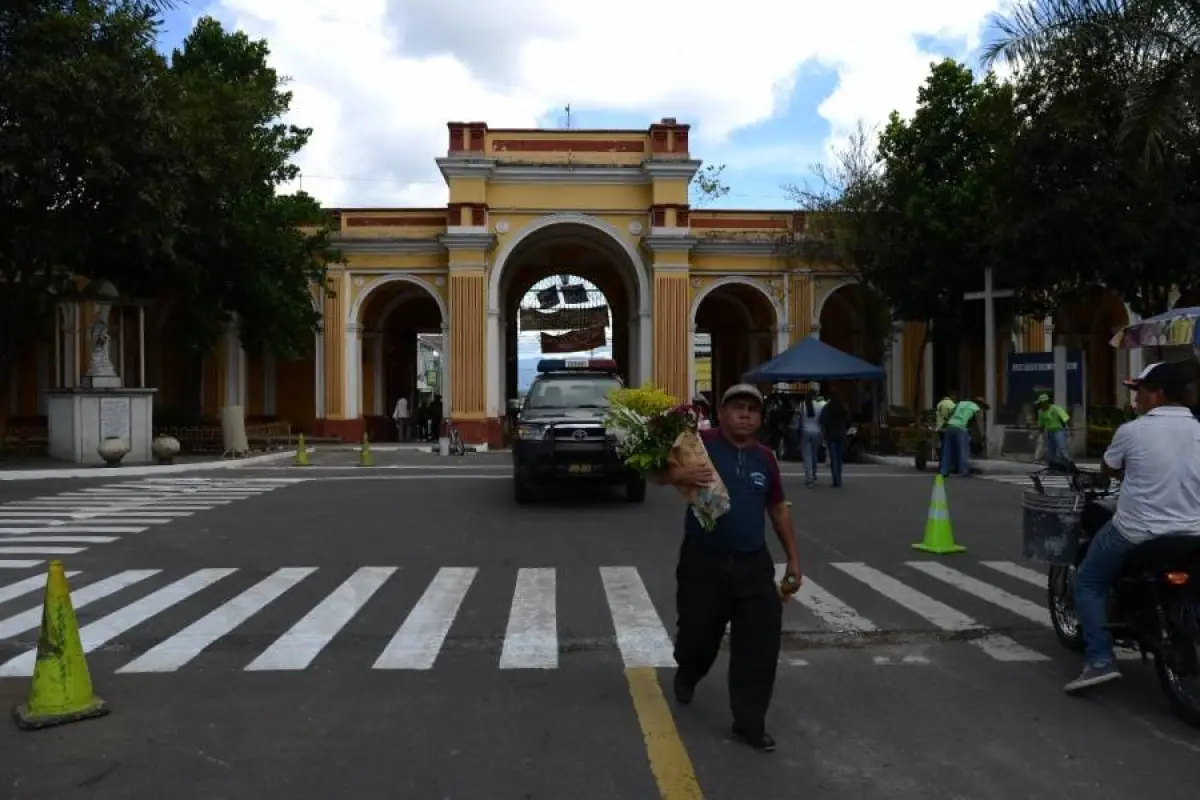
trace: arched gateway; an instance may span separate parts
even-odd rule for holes
[[[689,206],[689,187],[701,163],[689,153],[689,127],[669,117],[640,131],[490,129],[485,123],[449,123],[446,155],[436,161],[449,189],[445,207],[416,209],[329,209],[337,245],[346,262],[330,268],[331,292],[313,291],[325,323],[311,353],[290,362],[240,348],[235,328],[205,360],[201,407],[206,416],[216,418],[222,405],[241,404],[249,421],[282,420],[305,432],[356,440],[368,431],[374,440],[395,434],[388,418],[399,395],[419,403],[442,394],[445,412],[469,444],[503,445],[505,409],[516,394],[518,362],[537,359],[540,337],[515,334],[524,311],[519,300],[531,287],[553,284],[556,276],[576,276],[605,297],[591,324],[604,324],[603,338],[629,383],[655,382],[683,401],[697,390],[702,365],[706,383],[725,385],[805,336],[828,336],[835,346],[856,348],[858,305],[838,269],[789,259],[779,241],[803,232],[804,216],[791,211],[696,210]],[[47,388],[78,385],[79,368],[69,349],[83,336],[78,318],[62,319],[57,337],[19,359],[10,383],[9,419],[34,420],[43,412]],[[929,363],[918,325],[894,326],[883,364],[892,376],[893,401],[917,386],[916,363]],[[168,386],[171,344],[165,340],[153,349],[146,373]],[[1024,324],[1023,347],[1040,344],[1051,321]],[[171,383],[156,402],[177,402],[180,389]],[[925,403],[931,400],[930,369],[924,369]]]

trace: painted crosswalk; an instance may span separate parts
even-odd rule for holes
[[[125,535],[138,534],[153,526],[166,525],[176,520],[289,486],[299,479],[211,478],[182,477],[178,478],[156,478],[83,488],[54,495],[0,504],[0,570],[24,569],[40,565],[44,560],[32,556],[53,557],[78,554],[93,545],[111,543]]]
[[[268,570],[210,567],[188,571],[128,569],[112,574],[68,572],[84,650],[98,655],[92,668],[122,674],[175,673],[217,658],[231,670],[253,672],[298,672],[318,666],[329,669],[346,657],[358,669],[425,672],[461,654],[480,655],[502,670],[549,670],[567,667],[582,654],[606,651],[627,667],[672,667],[674,603],[670,571],[624,566],[553,568],[369,566],[347,568],[291,566]],[[1010,561],[914,561],[883,565],[844,561],[820,565],[818,581],[807,577],[795,601],[785,606],[785,664],[809,667],[830,642],[856,639],[863,658],[877,665],[918,665],[931,663],[930,648],[944,641],[962,641],[981,658],[1009,664],[1046,662],[1062,652],[1051,635],[1043,572]],[[39,572],[0,582],[0,678],[25,677],[32,673],[45,577]]]

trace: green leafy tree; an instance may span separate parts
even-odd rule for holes
[[[72,276],[105,277],[127,292],[145,286],[151,276],[170,261],[181,198],[176,190],[180,165],[174,155],[172,119],[164,112],[166,63],[154,48],[157,14],[153,4],[95,0],[13,0],[0,6],[0,286],[0,396],[4,396],[15,360],[50,334],[56,297]]]
[[[332,232],[318,203],[306,193],[281,194],[278,187],[296,178],[298,169],[291,160],[306,144],[312,131],[282,122],[293,97],[267,62],[268,46],[239,32],[227,32],[215,19],[203,18],[172,57],[171,70],[182,160],[190,166],[184,189],[186,203],[176,252],[178,260],[163,288],[177,300],[172,318],[176,334],[190,355],[185,398],[198,405],[202,358],[215,345],[223,325],[238,320],[243,347],[267,347],[285,359],[310,349],[322,315],[312,306],[312,286],[325,286],[327,265],[341,258],[331,247]],[[199,405],[180,410],[193,417]]]
[[[726,164],[708,164],[701,168],[694,176],[691,183],[691,205],[697,208],[701,208],[727,195],[731,189],[722,181],[722,175],[726,167]]]

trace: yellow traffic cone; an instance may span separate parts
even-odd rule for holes
[[[944,478],[939,474],[935,480],[929,507],[923,542],[911,545],[913,549],[934,554],[949,554],[965,552],[966,548],[955,543],[952,528],[945,487]]]
[[[107,703],[95,695],[79,634],[78,625],[62,563],[56,559],[50,563],[44,598],[43,613],[30,694],[27,703],[14,709],[14,716],[19,727],[28,730],[44,728],[105,715],[110,712]]]
[[[370,448],[369,440],[367,435],[365,432],[362,439],[362,445],[360,451],[360,457],[359,466],[366,467],[370,467],[374,465],[373,458]]]
[[[297,453],[294,462],[294,466],[304,467],[311,466],[303,432],[298,435]]]

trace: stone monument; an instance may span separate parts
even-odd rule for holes
[[[78,303],[91,305],[92,320],[87,330],[89,360],[86,372],[75,386],[53,389],[48,394],[49,451],[51,457],[86,465],[130,463],[148,463],[152,460],[153,408],[154,389],[126,387],[122,376],[113,363],[111,349],[111,319],[113,307],[124,307],[116,287],[108,281],[94,280],[73,298]],[[139,351],[145,348],[144,337],[139,329]],[[124,336],[123,325],[117,335]]]

